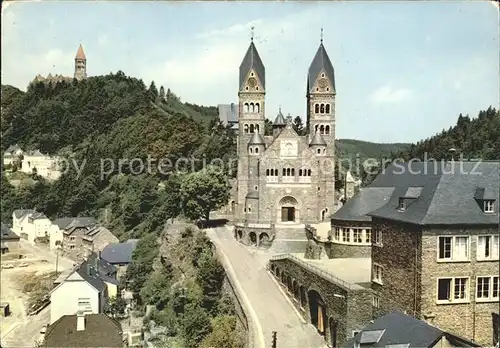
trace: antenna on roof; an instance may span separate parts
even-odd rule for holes
[[[253,42],[254,36],[254,31],[255,27],[253,25],[251,28],[251,42]]]
[[[322,45],[323,42],[323,28],[322,26],[321,30],[320,41]]]

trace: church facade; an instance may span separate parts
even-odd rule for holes
[[[307,91],[306,97],[307,109],[306,121],[307,135],[298,135],[293,128],[291,116],[284,117],[280,109],[274,120],[272,135],[265,135],[265,108],[266,84],[265,67],[252,40],[239,69],[239,107],[237,147],[238,155],[238,172],[234,191],[235,237],[246,244],[263,245],[272,243],[278,231],[303,230],[305,225],[326,221],[334,210],[335,118],[335,99],[336,95],[334,70],[322,41],[309,68],[306,81]]]

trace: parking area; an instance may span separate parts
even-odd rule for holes
[[[23,240],[19,252],[1,255],[1,283],[0,302],[9,304],[10,310],[10,316],[0,316],[1,345],[8,347],[35,347],[35,340],[40,339],[40,329],[50,321],[50,305],[35,315],[28,315],[30,296],[33,303],[34,294],[43,286],[50,290],[51,283],[54,278],[56,269],[60,272],[74,264],[70,261],[59,257],[44,248],[31,245]]]

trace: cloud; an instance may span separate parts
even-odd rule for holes
[[[318,9],[312,6],[311,8],[279,18],[259,18],[243,23],[238,23],[199,34],[194,37],[191,44],[183,44],[182,51],[168,51],[169,58],[162,63],[151,67],[144,67],[140,73],[146,81],[154,80],[157,85],[167,85],[180,96],[189,95],[192,102],[211,104],[215,102],[214,98],[223,102],[236,92],[238,69],[250,41],[250,27],[255,26],[254,42],[258,45],[260,56],[275,55],[276,44],[291,46],[296,38],[304,32],[304,28],[315,22],[318,17]],[[217,96],[216,90],[224,91],[223,95]]]
[[[408,100],[413,96],[413,92],[411,90],[402,88],[400,89],[394,89],[390,86],[382,86],[373,93],[370,97],[371,101],[377,103],[397,103]]]

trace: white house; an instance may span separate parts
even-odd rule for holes
[[[33,151],[29,151],[24,154],[20,170],[28,174],[32,174],[35,167],[37,174],[47,179],[52,180],[56,180],[60,177],[61,173],[59,166],[59,157],[51,157],[48,155],[42,153],[38,150]]]
[[[12,165],[14,161],[22,156],[23,152],[21,148],[16,144],[17,145],[12,145],[7,148],[3,155],[3,164],[6,165]]]
[[[35,210],[30,209],[26,210],[15,210],[13,213],[13,231],[19,235],[22,238],[34,244],[37,238],[45,238],[49,239],[50,229],[52,222],[42,213],[36,212]]]
[[[78,267],[63,281],[52,290],[50,296],[51,302],[50,315],[50,325],[65,315],[73,315],[80,311],[87,314],[92,314],[103,313],[108,301],[108,291],[106,282],[101,279],[98,270],[99,266],[93,264],[94,262],[90,260],[86,260]]]

